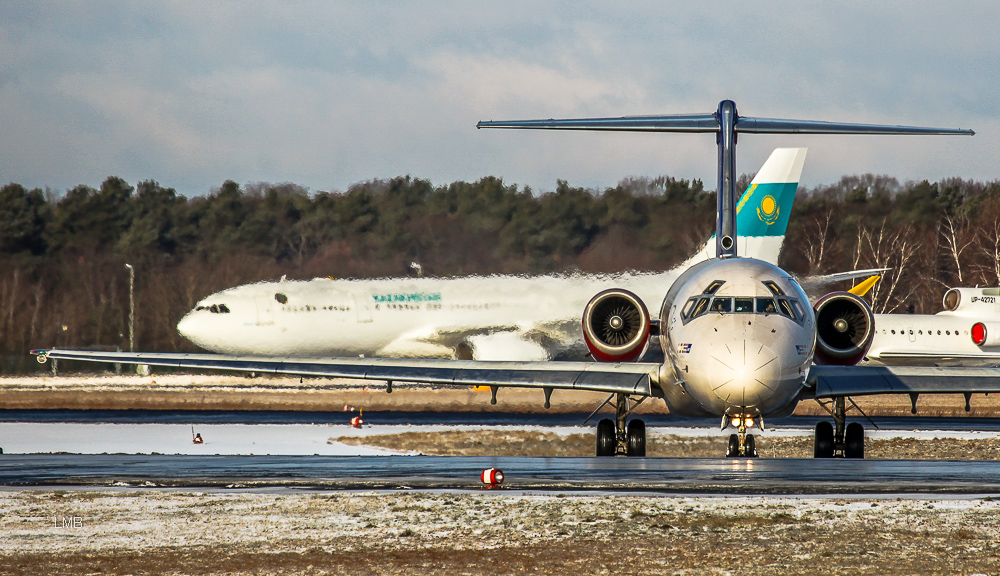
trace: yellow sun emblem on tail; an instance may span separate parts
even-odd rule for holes
[[[767,225],[772,225],[778,220],[780,213],[780,208],[772,195],[769,194],[764,196],[759,207],[757,209],[758,218]]]

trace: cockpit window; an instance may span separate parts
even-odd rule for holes
[[[782,299],[778,299],[779,309],[781,314],[790,318],[797,321],[798,319],[795,312],[790,304],[788,300]]]
[[[281,304],[287,304],[288,300],[287,296],[285,294],[281,293],[277,293],[273,296],[277,302]]]
[[[775,282],[771,281],[764,281],[762,282],[774,296],[784,296],[784,292],[781,289]]]
[[[708,311],[708,303],[711,298],[698,298],[698,305],[694,307],[694,313],[690,314],[692,318],[696,318],[701,315]]]
[[[732,308],[732,298],[726,297],[715,297],[712,301],[711,307],[711,311],[718,313],[726,313],[731,312]]]
[[[685,304],[682,310],[681,314],[682,318],[686,318],[690,315],[695,303],[697,302],[697,298],[690,298]]]
[[[805,319],[806,315],[802,306],[796,299],[785,296],[775,297],[723,297],[719,296],[711,298],[701,295],[692,297],[684,304],[681,314],[682,323],[686,324],[696,318],[707,313],[727,314],[732,313],[765,315],[778,314],[790,319],[798,324],[802,324]]]
[[[771,314],[777,312],[776,304],[773,298],[766,298],[760,297],[756,299],[756,312],[759,314]]]
[[[716,293],[721,286],[726,282],[721,280],[720,280],[716,280],[711,282],[709,286],[705,289],[703,293],[711,295]]]

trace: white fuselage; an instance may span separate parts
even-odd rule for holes
[[[993,337],[1000,327],[1000,291],[996,288],[959,288],[948,291],[958,296],[951,309],[933,315],[903,314],[875,314],[875,333],[872,344],[862,365],[916,365],[939,366],[1000,366],[1000,341]],[[972,338],[972,328],[978,323],[984,323],[991,337],[982,345],[977,345]]]
[[[674,270],[656,273],[580,274],[536,276],[493,276],[446,278],[398,278],[367,280],[328,280],[264,282],[231,288],[206,297],[178,323],[178,330],[183,336],[202,348],[218,353],[268,355],[460,358],[483,360],[584,360],[587,352],[580,325],[583,308],[594,295],[607,288],[624,288],[637,294],[650,308],[662,301],[666,289],[683,270],[710,257],[714,237],[696,255]],[[783,237],[779,236],[740,238],[740,248],[776,261]]]
[[[735,258],[710,261],[692,268],[679,278],[670,289],[661,309],[661,343],[666,356],[665,368],[672,368],[672,374],[663,374],[659,381],[671,413],[693,416],[721,415],[734,411],[764,416],[789,413],[794,407],[813,357],[816,338],[815,320],[803,290],[791,276],[776,266],[759,260]]]
[[[180,321],[178,330],[195,344],[215,352],[235,354],[468,358],[496,360],[584,359],[586,348],[581,337],[580,318],[587,301],[602,289],[616,287],[631,289],[647,301],[658,302],[676,273],[655,274],[583,275],[526,277],[498,276],[441,279],[427,278],[364,280],[327,280],[270,282],[242,286],[210,295]]]

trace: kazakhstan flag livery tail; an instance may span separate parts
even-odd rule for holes
[[[737,253],[742,256],[763,260],[776,265],[787,227],[806,155],[807,148],[779,148],[774,150],[737,203]],[[697,262],[716,257],[716,238],[714,234],[698,253],[684,264],[685,269]]]

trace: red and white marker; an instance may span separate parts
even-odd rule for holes
[[[481,475],[481,480],[484,484],[488,484],[490,488],[497,488],[504,482],[504,474],[502,470],[491,468],[483,471]]]
[[[360,429],[364,425],[363,414],[363,410],[361,410],[358,416],[351,418],[350,422],[352,427]]]

